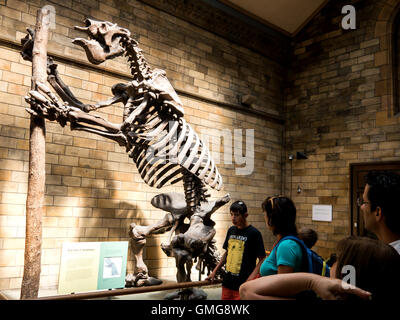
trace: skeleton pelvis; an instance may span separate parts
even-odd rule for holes
[[[187,211],[187,206],[184,193],[169,192],[171,193],[164,193],[156,195],[152,198],[151,203],[155,208],[158,208],[168,212],[172,213],[175,219],[182,215],[186,215]]]

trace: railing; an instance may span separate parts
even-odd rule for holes
[[[80,293],[73,293],[64,295],[60,295],[40,297],[30,300],[79,300],[100,298],[114,296],[115,296],[144,293],[159,291],[190,288],[191,287],[207,286],[220,284],[223,280],[220,279],[212,281],[207,280],[191,282],[172,283],[161,285],[148,286],[128,288],[120,289],[106,290],[90,292]],[[10,300],[10,299],[0,292],[0,300]]]
[[[7,296],[0,292],[0,300],[9,300],[9,298]]]

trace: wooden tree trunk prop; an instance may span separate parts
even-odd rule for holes
[[[26,233],[24,263],[24,271],[21,289],[21,299],[26,299],[37,298],[39,289],[41,266],[42,223],[42,216],[44,205],[45,181],[45,119],[31,114],[30,131],[29,168],[28,187],[26,205]],[[50,11],[42,8],[37,11],[37,17],[35,33],[35,39],[32,52],[32,91],[37,89],[36,82],[45,83],[47,78],[47,53],[48,31],[50,23]]]

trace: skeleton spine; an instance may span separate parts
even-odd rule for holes
[[[150,79],[151,77],[151,69],[143,55],[141,50],[138,46],[137,41],[131,38],[126,38],[121,41],[121,45],[125,48],[125,57],[127,55],[130,66],[131,73],[134,79],[139,82]]]
[[[189,217],[193,214],[195,209],[201,201],[205,201],[207,197],[210,197],[207,193],[207,189],[203,182],[198,178],[187,170],[183,170],[183,183],[185,196],[187,207],[190,212]]]

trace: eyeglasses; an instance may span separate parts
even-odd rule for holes
[[[370,202],[366,201],[365,201],[361,198],[357,198],[357,204],[360,208],[363,204],[370,204]]]

